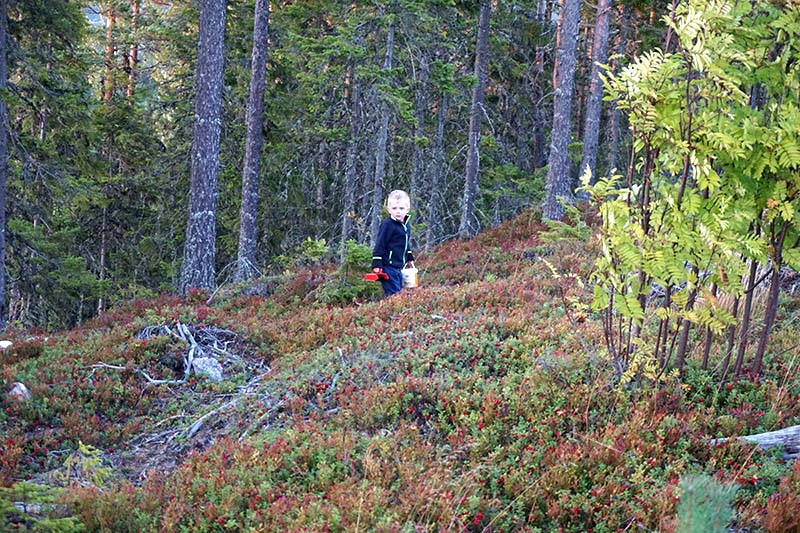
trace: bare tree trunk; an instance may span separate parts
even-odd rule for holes
[[[614,169],[618,168],[620,145],[621,130],[620,123],[620,114],[615,102],[610,102],[607,131],[607,157],[605,163],[605,172],[609,173]],[[628,16],[625,4],[620,4],[617,8],[618,13],[617,20],[617,34],[615,42],[615,54],[620,56],[624,54],[627,47],[628,25]],[[619,59],[613,58],[611,65],[611,69],[615,74],[619,72],[620,64]]]
[[[547,161],[547,151],[545,133],[546,129],[544,115],[541,104],[543,96],[544,51],[541,47],[536,50],[535,74],[531,80],[531,100],[536,103],[533,107],[532,112],[532,130],[531,137],[533,140],[533,147],[532,162],[534,168],[540,168],[546,165]]]
[[[35,134],[38,138],[40,142],[44,142],[48,133],[48,128],[49,110],[47,106],[46,100],[41,102],[41,106],[38,111],[38,116],[39,120]],[[51,73],[53,70],[53,64],[51,61],[47,61],[46,66],[46,72]],[[52,54],[52,50],[48,50],[48,54]]]
[[[705,327],[705,336],[701,368],[705,371],[708,367],[710,353],[713,342],[714,334],[710,327]],[[712,290],[712,296],[716,298],[718,290],[717,284],[714,284]]]
[[[667,351],[669,342],[670,324],[670,320],[667,318],[661,318],[659,321],[659,327],[655,350],[654,351],[661,369],[665,369],[668,356]],[[672,294],[673,288],[671,284],[665,288],[665,294],[662,308],[668,311],[672,304]]]
[[[6,197],[8,170],[8,133],[7,129],[8,119],[8,111],[6,102],[4,98],[0,98],[0,330],[6,327],[8,315],[6,304],[6,231]],[[5,93],[8,83],[7,64],[8,20],[7,21],[8,0],[0,0],[0,92]]]
[[[104,282],[106,275],[106,263],[108,242],[107,229],[107,207],[103,207],[102,212],[100,235],[100,248],[99,255],[98,278],[100,282]],[[99,316],[105,311],[105,300],[102,293],[98,299],[96,311]]]
[[[376,150],[376,161],[375,166],[371,224],[370,228],[373,242],[377,236],[381,218],[381,212],[383,204],[385,169],[390,108],[385,98],[381,100],[380,111],[380,122]],[[394,23],[390,23],[388,30],[386,49],[383,68],[387,73],[392,67],[392,59],[395,30]]]
[[[353,221],[356,215],[356,201],[355,196],[357,176],[356,169],[357,155],[361,126],[361,105],[360,84],[355,66],[351,66],[348,78],[350,98],[350,133],[347,144],[344,183],[344,188],[340,260],[344,261],[346,252],[345,244],[351,237]]]
[[[756,283],[757,263],[751,259],[750,271],[746,288],[746,294],[744,306],[736,360],[734,366],[734,375],[739,375],[742,369],[744,361],[744,356],[747,349],[754,292]]]
[[[554,76],[554,95],[553,121],[546,187],[546,195],[541,216],[546,219],[559,220],[564,216],[565,210],[561,202],[562,200],[569,203],[574,201],[568,149],[571,139],[571,122],[572,100],[576,59],[576,43],[580,13],[580,0],[562,0]]]
[[[117,19],[117,15],[112,5],[106,5],[106,29],[104,85],[102,101],[107,105],[111,101],[115,87],[114,57],[117,51],[114,35]],[[106,276],[106,263],[108,248],[107,208],[103,208],[102,214],[98,271],[98,280],[103,282]],[[111,166],[112,156],[113,133],[106,141],[106,160]],[[96,311],[99,316],[104,312],[106,303],[102,294],[97,300]],[[102,193],[108,194],[105,185]],[[109,172],[114,173],[110,168]]]
[[[672,44],[675,33],[671,24],[667,26],[667,31],[665,39],[665,44],[664,49],[667,54],[673,52],[673,44]],[[672,5],[670,11],[670,19],[674,24],[676,13],[677,7],[679,3],[679,0],[672,0]],[[651,7],[651,19],[654,18],[654,11],[655,7],[654,3]]]
[[[412,158],[412,168],[409,187],[409,192],[412,207],[418,214],[417,223],[426,222],[428,217],[418,217],[424,211],[420,209],[422,203],[418,197],[425,173],[425,145],[423,141],[425,137],[425,118],[427,114],[428,100],[428,89],[429,67],[427,57],[423,51],[420,55],[419,79],[416,85],[415,112],[415,140]]]
[[[464,238],[471,237],[477,234],[479,226],[475,213],[475,203],[477,198],[480,155],[481,122],[483,111],[484,90],[486,81],[486,69],[488,57],[488,40],[491,12],[491,0],[481,0],[479,21],[474,68],[474,74],[477,80],[473,89],[470,112],[469,141],[465,177],[465,182],[459,231],[459,236]]]
[[[132,0],[131,5],[131,36],[132,40],[129,51],[128,62],[128,82],[126,96],[130,99],[134,97],[136,82],[136,70],[138,66],[138,38],[137,33],[138,23],[138,19],[140,8],[140,0]]]
[[[437,114],[437,125],[433,148],[433,167],[431,171],[431,179],[428,203],[428,222],[426,234],[426,244],[429,246],[437,243],[442,236],[441,210],[443,190],[444,152],[444,136],[448,110],[448,99],[446,94],[442,92],[439,99]]]
[[[215,258],[216,216],[218,192],[218,180],[224,58],[225,0],[200,0],[199,46],[196,73],[195,117],[191,155],[189,213],[179,291],[184,295],[192,288],[211,290],[215,285]]]
[[[114,88],[114,70],[113,66],[116,47],[114,40],[114,30],[116,23],[116,14],[112,6],[107,6],[106,11],[106,34],[104,84],[102,101],[107,102],[111,100]]]
[[[240,230],[236,271],[233,280],[242,281],[253,277],[258,273],[255,267],[257,246],[257,218],[259,198],[259,184],[261,157],[264,140],[263,130],[264,126],[264,98],[266,82],[266,73],[269,19],[269,0],[256,0],[254,18],[253,41],[251,57],[251,75],[246,116],[246,134],[245,155],[242,179],[242,200],[240,214]]]
[[[721,381],[725,381],[730,366],[730,362],[735,342],[736,325],[735,323],[728,326],[726,338],[726,348],[725,355],[721,364]],[[733,306],[731,314],[736,318],[738,318],[738,312],[740,300],[738,296],[734,298]]]
[[[327,226],[327,220],[324,210],[328,196],[326,193],[326,182],[323,169],[327,167],[329,161],[334,161],[331,171],[335,173],[338,162],[335,158],[331,156],[329,143],[323,141],[318,143],[316,154],[312,168],[312,176],[316,178],[314,185],[315,186],[312,207],[313,219],[313,230],[314,234],[318,234],[319,230]],[[334,102],[332,96],[329,101]]]
[[[588,170],[591,174],[591,184],[595,181],[596,162],[603,91],[603,86],[601,76],[601,64],[605,64],[607,58],[609,15],[612,0],[599,0],[597,6],[597,14],[595,24],[592,54],[592,62],[589,91],[586,108],[583,138],[582,160],[580,172],[584,173]]]
[[[774,431],[756,434],[741,436],[735,438],[756,444],[763,450],[768,450],[777,446],[783,447],[783,457],[787,460],[796,460],[800,451],[800,425],[790,426],[790,427]],[[730,438],[712,439],[711,444],[714,445],[730,440]]]
[[[782,227],[777,235],[774,234],[774,227],[771,242],[771,247],[773,251],[772,264],[772,273],[771,277],[767,303],[766,304],[764,323],[760,337],[758,346],[751,369],[751,372],[755,375],[760,375],[764,357],[770,334],[776,318],[780,288],[780,272],[783,262],[782,255],[782,251],[789,225],[789,221],[784,221]]]

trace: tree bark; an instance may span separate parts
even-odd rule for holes
[[[100,245],[98,265],[98,280],[102,283],[106,278],[106,262],[108,247],[108,208],[103,206],[102,211],[100,233]],[[104,313],[106,304],[105,299],[102,293],[97,300],[96,312],[98,316]]]
[[[438,242],[442,235],[441,211],[443,188],[444,157],[445,143],[444,135],[448,112],[448,98],[446,93],[442,92],[439,98],[437,113],[437,125],[433,148],[433,167],[431,171],[431,181],[429,190],[428,209],[428,221],[426,235],[426,244],[430,246]]]
[[[730,363],[735,343],[736,324],[735,323],[728,326],[726,336],[726,345],[725,354],[721,363],[720,378],[721,382],[725,380],[730,367]],[[734,318],[738,320],[739,312],[740,296],[735,296],[731,313]]]
[[[530,78],[531,100],[536,103],[531,110],[532,118],[530,138],[533,140],[532,153],[532,168],[537,169],[545,166],[547,162],[547,150],[545,133],[546,129],[545,118],[541,103],[543,100],[544,89],[543,85],[544,81],[544,51],[542,47],[536,49],[535,58],[535,65],[532,70],[533,74]]]
[[[130,46],[128,58],[128,82],[126,95],[129,99],[133,98],[135,92],[137,68],[138,64],[138,40],[137,31],[140,6],[140,0],[132,0],[131,5],[131,37],[132,41]]]
[[[373,195],[371,225],[371,231],[372,241],[376,239],[381,220],[384,191],[384,185],[387,145],[390,108],[387,101],[383,98],[380,105],[380,112],[379,127],[376,152],[375,170],[373,184]],[[386,47],[383,68],[387,75],[392,67],[392,59],[395,31],[394,23],[390,23],[388,30]]]
[[[465,181],[459,230],[459,236],[463,238],[471,237],[477,234],[479,226],[475,213],[475,204],[478,192],[478,180],[480,160],[481,121],[483,113],[484,90],[486,82],[486,71],[488,56],[488,40],[491,12],[491,0],[481,0],[474,70],[476,81],[473,91],[470,112],[469,141],[465,177]]]
[[[761,449],[766,450],[779,446],[784,447],[784,459],[796,459],[800,450],[800,425],[796,425],[784,429],[756,434],[736,437],[731,437],[757,444]],[[712,439],[711,444],[715,445],[730,440],[729,438]]]
[[[424,211],[420,209],[422,203],[419,198],[425,172],[425,120],[428,104],[428,89],[429,67],[427,57],[423,51],[420,55],[419,68],[419,78],[416,85],[415,110],[415,124],[414,141],[412,160],[412,167],[408,193],[411,199],[411,205],[417,213],[417,223],[425,223],[428,217],[418,217]]]
[[[544,219],[559,220],[564,216],[565,210],[560,199],[568,203],[574,202],[568,150],[571,139],[571,118],[578,26],[580,14],[580,0],[562,0],[554,76],[554,95],[553,121],[546,187],[546,192],[542,215]]]
[[[772,263],[772,272],[765,312],[764,324],[761,332],[758,346],[751,369],[752,374],[760,376],[763,360],[771,331],[777,315],[778,302],[780,290],[780,272],[783,262],[782,252],[787,232],[789,228],[789,221],[784,221],[782,227],[776,236],[773,231],[770,248],[773,250]]]
[[[607,146],[607,154],[604,171],[608,174],[614,169],[618,168],[620,145],[621,130],[620,121],[620,113],[614,100],[609,105],[609,111],[606,142]],[[615,39],[615,53],[619,55],[624,55],[627,46],[628,28],[628,17],[626,6],[624,4],[617,6],[617,35]],[[611,69],[616,75],[620,70],[620,60],[615,58],[611,63]]]
[[[581,174],[588,170],[591,174],[590,183],[594,183],[595,177],[600,120],[602,106],[603,88],[600,65],[605,64],[607,57],[609,17],[612,0],[599,0],[597,6],[597,14],[595,23],[592,53],[593,60],[591,70],[589,92],[587,100],[584,125]]]
[[[269,13],[269,0],[256,0],[254,18],[253,41],[251,59],[251,75],[246,116],[246,134],[245,155],[242,179],[242,200],[240,212],[240,230],[238,248],[237,264],[234,281],[242,281],[254,277],[258,271],[255,267],[257,246],[257,216],[259,200],[259,182],[261,158],[264,140],[263,130],[264,124],[264,98],[266,82],[266,70],[268,43]]]
[[[116,23],[116,14],[112,6],[106,7],[106,34],[104,83],[103,94],[103,102],[109,102],[113,96],[114,86],[114,56],[116,51],[116,47],[114,39],[114,30]]]
[[[346,252],[345,243],[351,238],[353,222],[356,215],[356,194],[357,174],[356,168],[358,147],[361,128],[361,103],[360,84],[355,66],[351,66],[348,81],[350,101],[350,134],[348,139],[345,160],[345,170],[343,192],[343,204],[340,260],[344,261]]]
[[[202,0],[200,7],[199,42],[195,81],[196,92],[195,101],[195,116],[191,154],[189,215],[180,284],[180,292],[185,295],[191,288],[211,290],[214,286],[215,266],[215,242],[218,183],[224,56],[225,0]]]
[[[744,362],[744,358],[748,343],[753,299],[756,284],[757,264],[755,260],[751,260],[750,270],[747,285],[742,319],[736,358],[734,366],[734,375],[739,375],[742,369]]]
[[[0,98],[0,329],[5,328],[8,315],[6,305],[6,280],[5,276],[6,268],[6,195],[8,172],[8,109],[4,98]],[[8,0],[0,0],[0,92],[5,93],[8,83],[7,64],[8,20],[7,21]]]

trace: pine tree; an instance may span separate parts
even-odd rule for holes
[[[8,136],[7,132],[8,114],[7,105],[4,98],[0,97],[0,329],[4,328],[7,320],[6,295],[6,282],[5,278],[6,268],[6,192],[8,176]],[[8,25],[7,21],[8,11],[7,0],[0,0],[0,93],[5,93],[8,84],[6,52],[6,47],[8,40]]]
[[[572,181],[568,151],[571,138],[571,119],[574,77],[576,58],[576,44],[580,14],[580,0],[562,0],[559,16],[558,45],[557,44],[554,80],[554,103],[550,150],[546,186],[546,194],[542,215],[544,219],[559,220],[564,216],[564,208],[561,202],[571,203],[574,199],[572,189]]]
[[[225,0],[202,0],[200,5],[199,40],[196,73],[195,118],[191,157],[189,217],[187,227],[180,286],[181,292],[185,294],[193,288],[210,290],[215,285],[215,250],[219,162],[224,54]]]
[[[480,14],[478,28],[474,68],[475,84],[473,88],[470,110],[469,133],[468,149],[464,191],[461,208],[461,218],[458,232],[460,237],[471,237],[477,234],[479,226],[475,213],[475,205],[477,201],[480,159],[481,123],[484,110],[484,92],[486,83],[488,55],[488,42],[491,11],[491,0],[482,0],[480,4]]]
[[[255,7],[250,85],[246,121],[245,157],[242,178],[242,203],[240,213],[240,229],[238,254],[235,280],[240,281],[253,277],[255,273],[257,227],[256,222],[258,210],[260,166],[263,144],[265,77],[266,79],[266,61],[268,41],[268,30],[269,4],[268,0],[257,0]]]

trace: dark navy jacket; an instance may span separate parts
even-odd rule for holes
[[[389,217],[382,222],[380,226],[373,251],[372,268],[383,268],[389,266],[395,267],[401,269],[405,266],[405,263],[414,260],[411,248],[411,229],[408,216],[406,216],[404,224]]]

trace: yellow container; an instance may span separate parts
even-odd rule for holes
[[[403,288],[413,288],[418,287],[418,270],[415,268],[405,268],[401,270],[402,278],[402,282]]]

